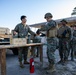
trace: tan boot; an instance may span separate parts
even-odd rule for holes
[[[23,66],[22,62],[20,62],[20,67],[23,68],[24,68],[24,64]]]
[[[51,73],[56,71],[55,65],[51,65],[51,67],[48,71],[47,69],[47,73]]]

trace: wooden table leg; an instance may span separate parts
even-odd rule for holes
[[[0,51],[0,75],[1,75],[1,49]]]
[[[6,75],[6,50],[4,49],[0,49],[0,58],[1,70],[1,75]]]
[[[40,63],[41,61],[43,65],[43,46],[41,44],[40,49]]]

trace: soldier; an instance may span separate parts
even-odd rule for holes
[[[26,16],[22,15],[24,16],[21,16],[20,20],[21,18],[21,23],[17,24],[14,30],[14,33],[15,35],[18,34],[18,38],[26,38],[28,34],[28,32],[32,34],[33,36],[35,33],[31,31],[29,27],[26,23],[27,19],[26,21]],[[29,64],[29,62],[27,62],[27,60],[28,48],[22,47],[24,48],[19,48],[18,52],[18,56],[21,69],[22,68],[24,68],[24,66],[22,62],[22,53],[24,56],[23,55],[24,59],[24,64]]]
[[[40,29],[38,30],[43,31],[47,31],[47,55],[49,63],[49,65],[47,69],[47,72],[50,73],[56,71],[55,66],[55,54],[56,46],[57,42],[55,36],[56,38],[57,32],[57,26],[55,21],[51,19],[53,18],[51,17],[53,17],[51,13],[46,13],[44,17],[47,21],[47,24]]]
[[[71,28],[65,24],[67,24],[67,21],[64,19],[61,21],[62,25],[58,30],[58,34],[59,42],[59,49],[60,61],[57,63],[63,63],[68,60],[69,50],[69,44],[71,37]]]
[[[33,41],[35,43],[41,43],[40,31],[36,31],[36,35]],[[36,53],[36,57],[40,56],[39,55],[39,47],[37,45],[36,50],[37,48]]]
[[[73,40],[73,35],[74,29],[74,25],[72,25],[71,28],[71,35],[70,46],[70,52],[68,53],[71,53],[71,61],[75,60],[73,58],[74,52],[72,47],[73,43],[72,40],[73,42],[72,38]]]
[[[71,43],[71,48],[72,46],[71,51],[71,60],[74,61],[74,57],[76,50],[76,25],[73,25],[73,29],[72,27],[73,31],[73,33]]]

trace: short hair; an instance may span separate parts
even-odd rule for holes
[[[22,19],[26,18],[25,14],[24,16],[23,14],[20,19],[22,20]]]
[[[36,34],[40,34],[40,30],[38,30],[37,29]]]

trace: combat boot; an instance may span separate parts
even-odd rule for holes
[[[56,63],[61,64],[65,61],[63,59],[62,58],[61,60]]]
[[[24,59],[24,64],[29,64],[29,62],[25,60]]]
[[[23,68],[24,68],[24,64],[23,66],[22,62],[20,62],[20,67]]]
[[[47,69],[47,73],[51,73],[56,71],[55,65],[51,65],[51,67],[48,71]]]
[[[64,58],[64,63],[67,63],[68,62],[68,58]]]
[[[51,64],[49,64],[48,67],[44,68],[44,70],[48,70],[51,69]]]
[[[71,58],[71,61],[74,61],[74,58]]]

